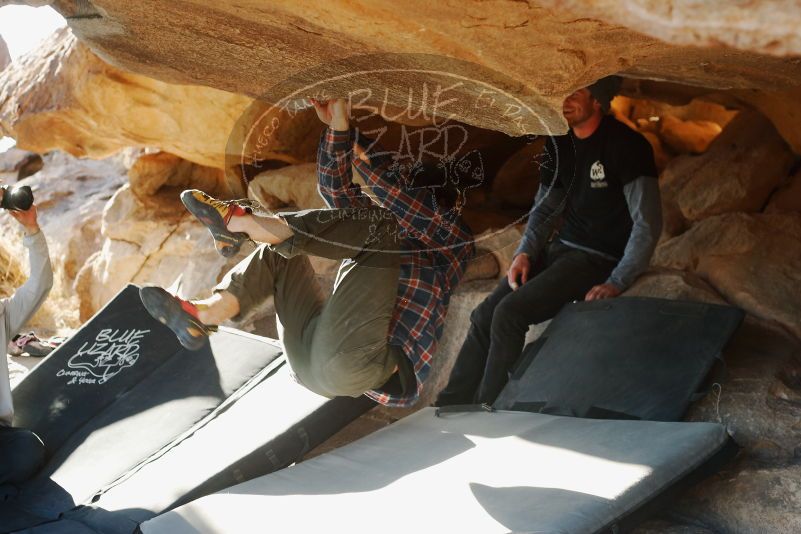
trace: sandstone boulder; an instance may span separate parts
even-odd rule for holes
[[[500,226],[475,234],[475,244],[476,250],[474,258],[469,262],[457,292],[461,291],[461,287],[468,282],[476,280],[497,280],[506,275],[514,256],[515,251],[521,239],[523,229],[522,225],[511,224],[506,226]]]
[[[666,115],[660,118],[659,136],[663,142],[678,154],[699,154],[705,152],[711,143],[722,131],[721,126],[712,121],[690,120],[682,120],[671,115]]]
[[[72,285],[78,272],[90,256],[101,248],[100,230],[103,208],[115,191],[125,183],[126,161],[122,156],[97,161],[77,159],[63,153],[53,152],[43,156],[43,169],[20,182],[32,187],[39,216],[39,222],[48,242],[55,275],[54,287],[42,310],[32,319],[31,326],[53,329],[60,326],[77,327],[79,323]],[[22,246],[20,226],[7,215],[0,215],[0,229],[5,237],[2,246],[12,258],[19,260],[19,279],[12,285],[17,286],[27,277],[27,254]]]
[[[700,161],[689,178],[676,194],[676,201],[684,217],[693,222],[717,214],[740,211],[751,212],[761,211],[771,192],[785,180],[795,157],[769,121],[759,114],[742,112],[738,115],[712,144],[706,153],[698,157]]]
[[[12,147],[0,155],[0,178],[6,183],[12,183],[36,173],[43,168],[43,161],[41,155],[36,153]]]
[[[100,246],[100,232],[103,207],[116,190],[125,184],[126,163],[118,157],[102,160],[83,160],[73,158],[67,154],[55,152],[45,156],[45,169],[23,182],[33,187],[42,227],[48,238],[53,259],[62,261],[63,274],[67,283],[72,282],[83,264]]]
[[[511,156],[501,167],[493,179],[491,190],[492,198],[506,205],[527,210],[531,208],[539,185],[539,176],[537,159],[542,153],[544,145],[544,138],[538,138],[535,142],[527,144]]]
[[[683,155],[671,159],[660,174],[659,183],[661,196],[663,223],[661,240],[667,239],[683,233],[691,224],[683,214],[678,203],[677,198],[682,189],[693,177],[699,168],[703,168],[704,158],[687,155]]]
[[[716,304],[726,304],[725,300],[708,284],[698,276],[692,273],[673,269],[654,268],[641,275],[635,282],[623,295],[628,296],[662,298],[674,300],[686,300]]]
[[[780,212],[796,212],[801,213],[801,170],[798,170],[795,174],[785,185],[777,190],[772,194],[766,207],[765,212],[769,213]]]
[[[799,523],[798,457],[801,440],[801,341],[782,328],[748,315],[723,352],[726,368],[722,385],[714,386],[706,397],[691,406],[686,420],[724,423],[742,450],[737,461],[724,467],[724,471],[686,491],[664,515],[698,526],[703,533],[708,529],[715,532],[788,532],[797,530]],[[726,303],[714,290],[694,274],[657,268],[643,275],[625,295],[691,300],[720,304]],[[698,532],[679,525],[667,524],[668,532]],[[642,526],[638,532],[664,532],[653,523]]]
[[[102,61],[65,28],[59,30],[34,50],[0,74],[0,129],[13,136],[20,146],[39,152],[57,148],[78,156],[105,157],[125,147],[156,147],[195,163],[222,169],[226,167],[226,152],[231,150],[230,159],[239,160],[243,155],[243,147],[237,143],[237,122],[245,113],[260,114],[264,107],[243,96],[201,86],[170,84],[118,69]],[[293,163],[314,160],[316,139],[303,144],[310,122],[307,114],[299,116],[300,124],[286,117],[269,141],[260,146],[259,157]],[[314,127],[320,124],[315,117]]]
[[[576,15],[590,17],[621,25],[668,42],[684,45],[715,47],[721,45],[767,54],[784,55],[801,55],[801,40],[795,30],[801,22],[796,4],[790,0],[766,3],[756,2],[740,3],[717,0],[693,2],[649,0],[621,3],[614,0],[542,0],[540,4],[568,10]]]
[[[373,104],[382,100],[401,109],[409,100],[408,81],[427,82],[435,89],[437,77],[430,73],[443,65],[429,60],[432,55],[473,63],[473,76],[483,69],[497,73],[477,76],[519,99],[542,119],[525,124],[526,133],[565,132],[566,126],[559,112],[562,99],[577,87],[585,86],[604,75],[621,71],[634,77],[678,81],[706,87],[774,88],[791,85],[801,68],[791,60],[731,49],[686,47],[666,44],[642,35],[642,29],[631,30],[599,20],[627,11],[614,4],[593,17],[577,16],[551,1],[544,7],[517,1],[499,6],[473,0],[455,6],[416,0],[402,4],[385,0],[373,2],[370,9],[357,9],[343,0],[327,3],[322,9],[316,2],[279,1],[265,7],[255,3],[222,4],[200,0],[191,3],[132,3],[119,0],[106,0],[97,4],[61,2],[55,4],[77,35],[107,60],[139,73],[174,83],[199,84],[257,97],[278,81],[294,77],[297,87],[317,83],[322,76],[308,74],[308,69],[325,63],[322,77],[332,81],[324,88],[330,95],[348,90],[348,80],[333,78],[359,70],[374,69],[366,88],[373,91]],[[772,19],[776,25],[763,24],[768,8],[748,6],[728,7],[717,1],[712,20],[719,20],[718,12],[760,19],[755,33],[768,35],[781,44],[794,37],[795,17]],[[483,113],[479,106],[452,106],[456,120],[513,134],[502,113]],[[411,69],[403,73],[385,71],[400,64],[397,58],[374,55],[389,52],[399,54],[429,54],[406,58]],[[664,14],[664,8],[649,4],[642,13]],[[357,54],[374,54],[363,63],[352,57]],[[698,6],[674,9],[683,16]],[[748,28],[735,24],[724,29],[738,28],[737,37]],[[411,101],[420,105],[423,96],[416,92]]]
[[[801,465],[791,464],[778,467],[755,464],[740,464],[725,470],[686,493],[675,508],[680,515],[709,526],[713,532],[750,533],[781,533],[798,532],[801,528],[801,516],[798,512],[801,507]]]
[[[744,447],[743,455],[750,460],[780,465],[793,461],[801,450],[801,418],[801,384],[798,379],[801,368],[801,342],[776,326],[749,316],[733,337],[723,354],[726,364],[726,375],[721,389],[712,391],[704,400],[694,405],[688,415],[688,421],[717,421],[726,424],[738,444]]]
[[[203,166],[183,159],[175,155],[164,152],[144,154],[135,161],[128,172],[128,179],[132,193],[136,196],[139,201],[145,203],[153,201],[157,192],[163,189],[198,189],[212,195],[225,194],[224,173],[221,169]]]
[[[726,109],[720,105],[695,99],[685,106],[676,106],[663,102],[642,98],[635,98],[619,95],[612,100],[612,110],[616,118],[644,136],[652,146],[657,170],[661,173],[676,154],[700,153],[706,150],[711,142],[737,113]]]
[[[497,277],[505,276],[509,268],[514,257],[514,253],[523,235],[524,227],[521,223],[504,227],[499,227],[475,235],[476,255],[477,261],[484,254],[491,254],[498,266],[498,273]]]
[[[628,115],[632,121],[638,122],[643,121],[649,121],[658,127],[659,119],[669,116],[685,121],[699,121],[716,123],[722,129],[738,114],[737,110],[728,109],[724,106],[717,103],[695,98],[684,104],[679,105],[651,98],[632,98],[620,95],[612,102],[623,101],[628,101],[628,104],[621,103],[629,108]],[[633,83],[630,79],[627,84]]]
[[[792,297],[801,294],[801,213],[757,214],[732,213],[708,218],[695,224],[690,230],[659,245],[652,260],[654,265],[692,271],[700,276],[728,301],[763,319],[774,321],[801,339],[801,299]]]
[[[75,286],[79,301],[81,321],[85,321],[128,283],[170,286],[180,279],[179,294],[187,298],[207,296],[230,264],[214,248],[211,237],[207,230],[186,211],[178,198],[177,191],[172,191],[172,200],[162,199],[157,203],[142,203],[133,193],[129,185],[125,185],[109,200],[103,212],[101,235],[103,245],[85,264],[77,275]],[[171,193],[168,188],[163,195]]]
[[[735,90],[728,92],[732,98],[752,108],[757,110],[770,119],[776,129],[785,140],[792,148],[796,154],[801,154],[801,88],[796,83],[791,86],[770,91],[764,90],[753,90],[749,91]]]
[[[266,171],[259,174],[248,184],[248,197],[257,200],[267,208],[274,209],[289,206],[301,209],[322,208],[325,204],[318,191],[317,184],[317,167],[316,163],[299,164]]]
[[[256,100],[247,109],[233,126],[227,143],[225,169],[228,188],[237,198],[247,195],[248,183],[261,173],[287,165],[316,162],[319,139],[325,126],[317,117],[313,109],[309,107],[299,110],[288,110],[278,106],[273,106],[262,100]]]
[[[756,110],[769,118],[778,132],[796,154],[801,154],[801,90],[796,82],[780,83],[775,88],[746,90],[736,89],[722,90],[706,87],[690,86],[679,83],[626,79],[621,90],[626,96],[652,101],[661,101],[675,107],[689,106],[694,102],[706,102],[716,104],[735,114],[740,110]],[[700,120],[710,120],[725,127],[726,123],[720,119],[726,117],[716,114],[694,117]]]
[[[706,106],[697,106],[697,99],[686,106],[672,106],[663,102],[639,98],[631,98],[619,95],[612,100],[612,111],[617,119],[647,139],[654,152],[654,160],[658,172],[662,172],[676,153],[702,152],[715,136],[709,137],[708,130],[715,130],[720,133],[720,123],[727,124],[724,107],[713,104]],[[711,119],[698,119],[698,115],[705,117],[709,115]]]

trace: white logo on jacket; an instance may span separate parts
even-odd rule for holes
[[[605,180],[605,173],[603,165],[600,161],[595,161],[597,162],[593,163],[590,169],[591,187],[594,188],[604,188],[608,186],[608,184]]]

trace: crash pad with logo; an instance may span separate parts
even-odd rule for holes
[[[182,348],[171,331],[152,318],[142,306],[137,287],[130,284],[69,339],[45,359],[14,388],[15,424],[35,431],[43,440],[49,458],[39,475],[17,488],[5,489],[6,500],[0,504],[0,532],[10,532],[56,521],[65,513],[91,503],[111,489],[121,487],[137,473],[178,446],[192,441],[196,434],[258,388],[269,389],[271,380],[288,375],[279,342],[221,327],[198,352]],[[172,492],[168,501],[123,503],[122,508],[141,507],[140,516],[148,518],[190,493],[195,496],[286,466],[373,405],[365,399],[308,399],[309,391],[282,378],[283,402],[261,408],[286,410],[287,423],[271,430],[252,407],[247,423],[261,428],[260,441],[251,441],[251,451],[243,450],[226,465],[214,464],[213,471],[198,460],[193,482],[164,479],[159,482]],[[303,440],[288,430],[316,416],[327,418],[319,432],[306,433]],[[215,436],[207,454],[212,454],[226,439],[237,440],[236,429],[228,429],[225,436]],[[246,461],[249,452],[261,450],[281,451],[277,458],[266,456]],[[228,472],[236,464],[236,476]]]

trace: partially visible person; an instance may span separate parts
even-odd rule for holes
[[[9,340],[15,336],[45,300],[53,284],[53,275],[46,240],[38,225],[36,206],[31,206],[27,211],[8,211],[22,226],[24,230],[23,244],[29,250],[30,275],[27,281],[11,296],[0,300],[0,313],[2,320],[0,327],[0,347],[7,347]],[[18,484],[33,476],[43,464],[45,456],[45,448],[39,437],[31,431],[13,426],[14,411],[9,378],[8,366],[0,365],[0,437],[0,484]],[[5,194],[4,190],[0,189],[0,195]]]
[[[540,173],[540,184],[524,235],[506,276],[489,296],[472,312],[470,329],[458,356],[448,383],[437,399],[437,405],[492,403],[508,381],[509,373],[521,355],[528,326],[553,318],[565,304],[577,300],[593,300],[617,297],[647,268],[661,232],[661,202],[652,148],[645,138],[608,114],[610,103],[620,84],[621,79],[612,75],[569,95],[563,103],[563,114],[570,128],[567,135],[547,138]],[[564,224],[556,231],[560,216]]]

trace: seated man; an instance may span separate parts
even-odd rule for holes
[[[0,347],[7,347],[7,342],[19,331],[35,312],[45,299],[53,283],[53,275],[46,241],[38,226],[36,206],[32,207],[26,211],[8,211],[22,225],[25,233],[23,244],[29,249],[30,275],[27,281],[10,297],[0,300],[0,313],[2,313],[2,328],[0,328]],[[13,405],[7,365],[0,367],[4,372],[0,377],[0,484],[9,483],[21,483],[36,473],[44,461],[45,448],[38,436],[29,430],[13,427]]]
[[[309,389],[326,397],[365,394],[388,406],[407,406],[415,401],[429,373],[451,295],[459,281],[474,250],[471,233],[456,216],[453,220],[439,211],[429,189],[408,189],[389,157],[382,157],[372,141],[358,135],[351,127],[345,100],[314,102],[320,120],[329,125],[321,140],[318,155],[318,186],[330,209],[260,216],[253,201],[217,201],[198,191],[185,191],[181,197],[187,209],[209,227],[219,251],[230,257],[247,238],[263,243],[227,275],[208,300],[190,302],[177,299],[159,288],[147,287],[140,291],[148,311],[174,331],[183,345],[193,350],[202,346],[210,325],[244,315],[270,296],[274,296],[281,342],[296,379]],[[307,255],[342,260],[331,297],[323,298]],[[374,195],[375,202],[351,181],[354,166]]]
[[[528,326],[551,319],[566,303],[581,299],[592,300],[619,296],[647,267],[661,231],[661,205],[656,170],[651,146],[644,137],[606,113],[621,80],[616,77],[607,77],[568,96],[563,105],[563,114],[570,128],[568,135],[547,138],[540,173],[540,184],[525,232],[506,277],[471,315],[471,326],[456,361],[448,383],[437,399],[437,405],[492,403],[508,380],[509,373],[522,352]],[[555,238],[548,244],[560,214],[564,223]]]

